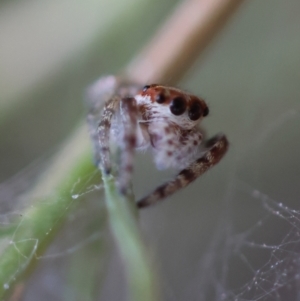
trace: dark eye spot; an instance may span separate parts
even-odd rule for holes
[[[182,97],[177,97],[175,98],[174,98],[170,106],[170,111],[175,115],[181,115],[185,112],[186,108],[186,102],[184,98]]]
[[[192,103],[189,110],[188,115],[190,119],[194,121],[200,118],[203,112],[202,113],[202,108],[200,103],[197,101],[196,101]]]
[[[150,85],[145,85],[143,88],[143,92],[147,91],[146,90],[150,88]]]
[[[157,95],[156,98],[156,102],[161,104],[161,103],[165,102],[166,98],[166,96],[162,93],[161,93]]]
[[[209,109],[207,106],[204,110],[203,115],[204,117],[208,115],[209,113]]]

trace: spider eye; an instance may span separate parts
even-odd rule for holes
[[[144,91],[142,92],[144,92],[151,87],[149,86],[151,85],[145,85],[142,90]]]
[[[162,93],[161,93],[157,95],[156,98],[156,102],[161,104],[161,103],[165,102],[166,98],[166,96]]]
[[[200,118],[203,113],[202,110],[201,104],[197,101],[198,102],[193,102],[190,107],[188,114],[189,118],[194,121]]]
[[[170,111],[175,115],[181,115],[185,112],[186,108],[186,102],[184,98],[182,97],[177,97],[175,98],[174,98],[170,106]]]
[[[204,110],[203,115],[204,117],[208,115],[209,113],[209,109],[207,106]]]

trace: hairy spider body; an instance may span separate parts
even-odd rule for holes
[[[175,88],[156,84],[148,85],[141,89],[137,85],[120,83],[112,77],[107,77],[97,83],[97,94],[90,106],[90,112],[88,116],[90,131],[94,146],[95,157],[99,168],[108,175],[111,171],[110,150],[110,141],[112,140],[120,147],[120,164],[118,172],[118,188],[121,193],[126,194],[129,186],[133,170],[133,156],[134,150],[149,149],[153,152],[155,163],[158,169],[175,168],[182,170],[173,180],[159,187],[148,196],[137,202],[139,208],[148,206],[170,195],[189,184],[211,167],[218,163],[226,152],[228,147],[228,141],[224,135],[218,135],[206,142],[206,149],[200,148],[203,136],[198,127],[201,120],[210,113],[204,99]],[[99,102],[104,96],[108,99],[105,103],[101,115]],[[112,86],[110,91],[103,92],[108,83]]]

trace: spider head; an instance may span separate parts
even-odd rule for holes
[[[198,124],[202,118],[208,115],[209,110],[204,100],[194,95],[189,94],[173,87],[168,87],[156,84],[152,84],[144,87],[136,97],[138,103],[144,111],[144,115],[148,120],[163,119],[167,119],[177,124],[186,128],[191,128]]]

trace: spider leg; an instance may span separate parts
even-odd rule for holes
[[[98,144],[97,148],[100,155],[100,162],[98,162],[98,167],[106,174],[110,174],[111,170],[111,165],[110,150],[109,146],[110,142],[110,133],[112,118],[117,109],[121,99],[117,94],[107,101],[104,107],[101,120],[98,126],[97,131]]]
[[[203,155],[192,163],[186,168],[179,172],[179,174],[172,180],[162,185],[157,188],[149,195],[143,198],[137,202],[137,208],[143,208],[154,204],[171,195],[180,189],[185,187],[195,180],[201,175],[220,161],[225,154],[228,148],[229,143],[225,135],[217,135],[206,142],[206,146],[208,149]]]
[[[92,143],[95,165],[99,167],[101,159],[100,155],[101,151],[101,147],[99,143],[99,123],[101,119],[102,115],[102,110],[105,105],[106,101],[116,94],[117,85],[117,78],[114,76],[106,76],[101,78],[94,83],[86,90],[85,97],[85,103],[87,107],[88,111],[87,118],[87,122]]]
[[[120,159],[120,164],[118,176],[118,186],[119,190],[122,194],[126,194],[129,187],[131,178],[133,171],[133,159],[136,142],[137,116],[137,106],[135,98],[130,97],[128,98],[123,98],[121,101],[121,117],[123,125],[122,140],[120,146],[121,150]]]
[[[120,190],[125,191],[130,179],[131,175],[133,156],[133,149],[135,145],[136,109],[135,98],[126,98],[127,95],[135,95],[141,89],[141,85],[137,83],[128,81],[120,77],[112,76],[106,76],[99,79],[86,90],[86,103],[88,107],[87,123],[89,127],[89,131],[93,146],[94,157],[95,163],[100,170],[106,174],[110,174],[111,170],[110,137],[112,130],[115,137],[121,146],[121,165],[119,173]],[[113,121],[114,115],[122,114],[121,121],[124,130],[120,132],[122,136],[115,132],[117,119]]]

